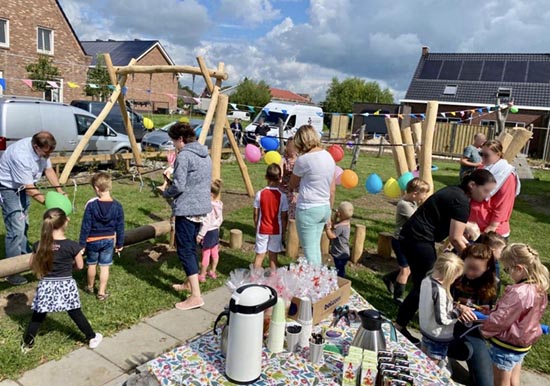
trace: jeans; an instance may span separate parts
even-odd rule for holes
[[[24,191],[20,192],[10,189],[0,188],[2,214],[6,230],[5,243],[5,257],[13,257],[31,252],[27,237],[28,227],[28,212],[30,205],[30,199]]]
[[[465,340],[470,343],[473,348],[472,356],[467,362],[468,368],[474,384],[480,386],[493,386],[493,375],[492,362],[486,341],[480,336],[466,335]]]
[[[337,275],[340,277],[345,278],[345,267],[349,260],[350,260],[349,257],[347,258],[334,258],[334,264],[337,270]]]
[[[198,260],[196,249],[196,238],[201,227],[201,223],[191,221],[184,216],[177,216],[175,224],[175,234],[177,249],[177,254],[185,272],[188,277],[199,273]]]
[[[322,263],[321,245],[320,245],[322,233],[325,225],[330,217],[330,205],[325,205],[304,209],[297,208],[296,213],[296,223],[298,235],[301,244],[306,258],[311,264],[317,265],[321,265]]]
[[[87,255],[86,263],[89,265],[95,265],[99,263],[99,266],[107,266],[112,265],[113,261],[113,254],[115,246],[115,239],[102,239],[95,241],[91,242],[87,242],[86,247],[86,257]]]
[[[418,310],[419,304],[421,283],[428,271],[432,269],[436,259],[436,252],[434,243],[432,242],[409,240],[401,240],[401,247],[410,267],[413,287],[399,308],[396,323],[402,327],[406,327],[413,318]]]

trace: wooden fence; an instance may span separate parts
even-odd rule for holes
[[[460,124],[460,125],[448,123],[436,123],[433,142],[433,154],[460,156],[462,153],[465,147],[472,143],[475,134],[482,133],[490,137],[491,128],[487,126],[470,125]]]

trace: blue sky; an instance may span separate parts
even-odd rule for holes
[[[160,40],[177,64],[195,65],[198,54],[204,56],[209,66],[214,67],[222,60],[230,77],[226,84],[235,84],[245,77],[266,81],[272,86],[312,95],[315,101],[323,101],[331,78],[359,77],[368,81],[374,80],[391,89],[397,100],[403,97],[419,59],[422,46],[427,44],[432,52],[550,52],[550,35],[547,31],[550,9],[546,0],[396,0],[389,2],[382,0],[87,0],[59,0],[81,40],[110,39],[122,40],[139,38]],[[184,83],[191,84],[190,76]]]

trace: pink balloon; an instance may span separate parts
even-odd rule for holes
[[[261,150],[256,146],[252,144],[248,144],[245,149],[245,158],[250,162],[254,163],[258,162],[261,158]]]
[[[342,184],[341,183],[341,177],[343,173],[343,169],[341,167],[337,166],[336,165],[334,177],[335,179],[335,183],[338,185]]]
[[[419,177],[419,172],[418,170],[414,170],[412,173],[414,177]]]

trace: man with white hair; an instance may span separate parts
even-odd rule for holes
[[[462,180],[465,173],[470,172],[482,165],[480,153],[481,146],[485,143],[486,139],[486,135],[482,133],[477,133],[474,137],[473,143],[464,148],[463,154],[460,160],[460,180]]]

